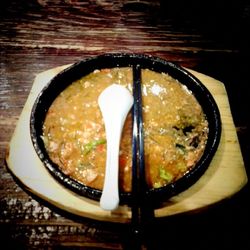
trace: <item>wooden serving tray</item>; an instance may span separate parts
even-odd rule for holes
[[[54,76],[70,65],[64,65],[38,74],[34,81],[32,88],[22,112],[9,145],[9,151],[6,157],[7,164],[12,173],[32,192],[41,198],[66,211],[74,214],[102,221],[126,223],[130,221],[131,215],[130,207],[125,206],[121,206],[116,210],[111,212],[102,210],[97,202],[78,195],[67,189],[56,181],[45,168],[39,159],[33,147],[30,136],[29,122],[31,110],[34,102],[40,91],[49,81]],[[200,209],[216,203],[231,196],[240,190],[247,182],[247,178],[238,140],[229,105],[227,94],[224,86],[221,82],[203,74],[190,70],[209,90],[213,95],[221,113],[222,125],[222,129],[221,140],[217,151],[209,167],[203,176],[191,187],[178,195],[171,198],[163,204],[161,208],[155,210],[156,217],[163,217],[192,211]]]

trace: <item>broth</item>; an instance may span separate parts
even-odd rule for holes
[[[87,186],[101,190],[104,182],[106,155],[106,140],[104,124],[97,100],[100,94],[105,88],[114,83],[126,86],[132,93],[132,68],[117,68],[96,70],[69,85],[53,102],[47,113],[43,127],[43,140],[47,151],[52,161],[57,164],[64,173]],[[200,158],[204,151],[208,135],[208,123],[201,107],[187,87],[165,73],[159,73],[146,69],[142,69],[142,92],[144,139],[146,177],[149,188],[158,188],[168,184],[180,178],[192,168]],[[127,192],[131,191],[132,165],[132,116],[129,112],[125,123],[121,139],[119,161],[119,183],[121,191]]]

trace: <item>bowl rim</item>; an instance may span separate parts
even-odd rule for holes
[[[192,185],[201,177],[208,167],[219,145],[221,134],[221,121],[219,109],[211,93],[198,78],[181,66],[177,64],[162,58],[144,54],[128,53],[107,53],[87,58],[78,61],[62,71],[52,78],[39,93],[32,107],[30,118],[30,134],[33,146],[40,160],[52,176],[60,183],[79,195],[95,200],[99,200],[103,191],[92,188],[76,180],[62,172],[58,166],[51,161],[47,153],[41,137],[42,126],[47,110],[57,95],[74,81],[87,74],[92,72],[96,69],[129,66],[136,64],[140,64],[142,68],[148,68],[155,71],[167,73],[176,79],[182,84],[188,87],[192,92],[202,107],[204,112],[207,117],[209,125],[209,131],[208,138],[203,155],[195,165],[179,179],[174,182],[160,188],[152,188],[147,190],[146,197],[157,203],[166,200],[175,195],[185,190]],[[132,199],[131,193],[120,192],[120,204],[130,204]]]

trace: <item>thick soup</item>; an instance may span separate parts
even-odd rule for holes
[[[106,155],[106,140],[104,124],[97,100],[101,92],[108,86],[115,83],[125,86],[132,92],[132,69],[128,67],[98,70],[91,73],[74,82],[61,93],[55,100],[48,111],[43,127],[43,140],[51,160],[60,167],[63,172],[87,186],[101,190],[104,182]],[[149,187],[159,188],[178,179],[191,169],[200,158],[204,150],[208,135],[208,123],[200,105],[190,91],[183,85],[165,73],[159,73],[145,69],[142,73],[142,80],[144,140],[146,176]],[[131,190],[132,162],[132,117],[130,112],[126,120],[121,140],[119,161],[120,189],[126,192]]]

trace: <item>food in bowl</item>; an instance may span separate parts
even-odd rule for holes
[[[193,168],[200,159],[205,149],[209,132],[209,124],[201,106],[191,91],[183,84],[166,73],[161,73],[148,69],[142,69],[141,78],[144,138],[146,178],[149,188],[161,188],[179,179]],[[79,182],[94,189],[102,190],[104,180],[106,156],[106,141],[104,125],[97,101],[99,95],[105,88],[114,83],[125,86],[132,92],[133,79],[132,78],[132,67],[114,67],[95,70],[72,83],[57,96],[49,108],[44,121],[42,138],[46,149],[50,158],[63,172]],[[132,164],[132,117],[131,112],[126,119],[121,140],[119,162],[119,184],[122,192],[131,192]]]

